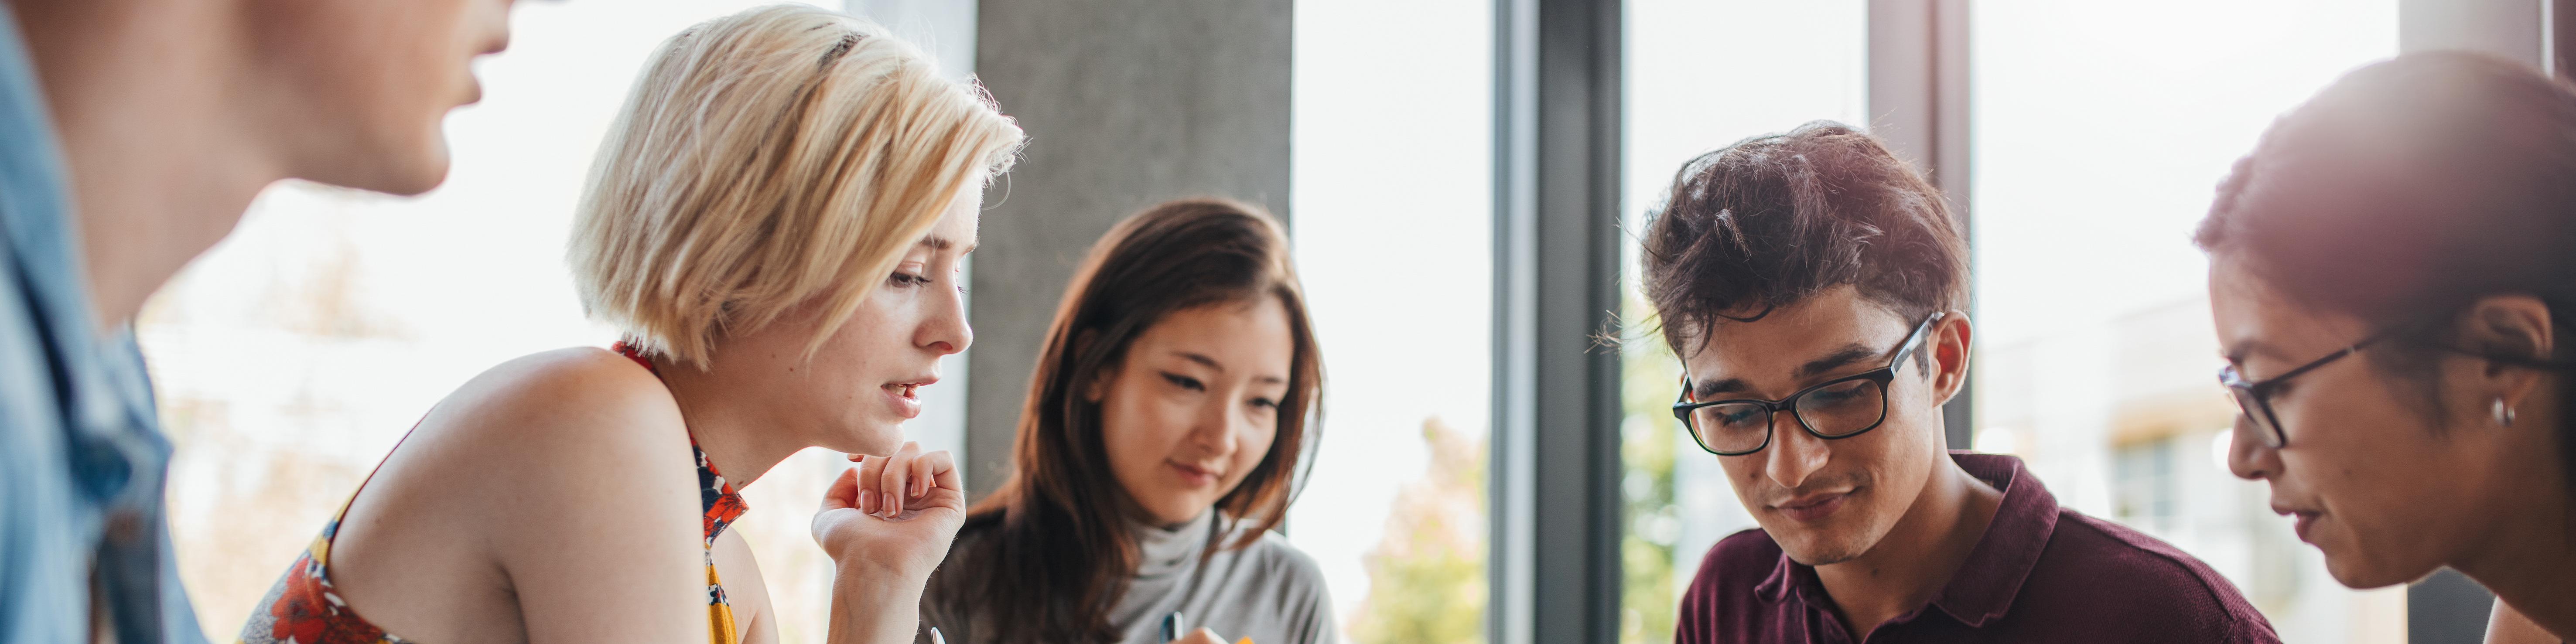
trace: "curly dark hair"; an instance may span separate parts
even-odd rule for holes
[[[1950,210],[1942,193],[1876,138],[1843,124],[1817,120],[1786,133],[1751,137],[1693,159],[1679,170],[1666,200],[1647,225],[1642,243],[1643,292],[1660,317],[1665,341],[1683,355],[1723,321],[1748,322],[1837,286],[1854,285],[1861,297],[1913,319],[1964,305],[1968,273],[1964,227]]]

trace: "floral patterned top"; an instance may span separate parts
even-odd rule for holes
[[[347,502],[259,605],[266,610],[254,610],[237,644],[403,644],[412,641],[389,633],[361,618],[356,611],[337,595],[329,578],[328,558],[333,539],[348,506]],[[691,446],[700,484],[711,644],[741,644],[740,630],[717,573],[712,548],[717,537],[748,509],[740,495],[717,471],[692,437]],[[654,365],[623,342],[611,348],[651,370]]]

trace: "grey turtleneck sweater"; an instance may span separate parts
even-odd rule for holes
[[[1217,523],[1215,511],[1173,529],[1137,524],[1141,564],[1109,616],[1111,627],[1123,636],[1119,644],[1163,644],[1158,632],[1165,615],[1181,610],[1190,629],[1208,627],[1231,642],[1247,637],[1257,644],[1339,644],[1339,635],[1322,575],[1315,562],[1276,533],[1267,533],[1251,546],[1237,550],[1220,550],[1202,563],[1199,557]],[[920,610],[925,633],[916,640],[928,644],[927,627],[937,627],[949,644],[998,644],[988,635],[982,636],[968,615],[980,610],[985,615],[1011,615],[1010,607],[980,606],[975,598],[925,596]],[[945,576],[993,574],[965,547],[983,535],[961,535],[938,574]]]

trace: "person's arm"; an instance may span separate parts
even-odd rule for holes
[[[1340,644],[1340,627],[1333,610],[1329,589],[1318,566],[1309,555],[1292,548],[1287,551],[1289,564],[1293,569],[1292,577],[1301,580],[1298,584],[1304,590],[1298,617],[1303,623],[1293,630],[1298,641],[1279,644]]]
[[[912,641],[919,631],[919,608],[927,579],[944,558],[965,518],[965,501],[961,475],[947,451],[923,452],[916,444],[908,443],[890,457],[854,456],[862,465],[842,473],[829,488],[813,523],[813,535],[836,565],[828,641],[834,644],[894,644]]]
[[[728,600],[743,632],[743,641],[747,644],[777,644],[779,628],[772,601],[767,591],[765,578],[740,529],[728,529],[716,540],[713,551]]]
[[[2486,644],[2563,644],[2564,640],[2552,634],[2499,599],[2494,604],[2490,624],[2485,637]]]
[[[494,558],[517,600],[528,643],[537,644],[602,643],[704,644],[710,631],[699,493],[680,411],[651,376],[604,355],[593,364],[547,365],[543,372],[505,385],[455,421],[511,430],[491,433],[487,440],[511,440],[511,449],[484,450],[483,468],[453,473],[507,488],[482,519]]]

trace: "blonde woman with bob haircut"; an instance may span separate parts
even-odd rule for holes
[[[624,334],[616,347],[560,349],[513,360],[476,377],[429,411],[259,606],[242,634],[242,642],[771,642],[779,631],[757,564],[730,522],[746,510],[737,492],[790,454],[814,446],[868,456],[833,484],[812,524],[815,537],[837,564],[830,642],[900,642],[912,638],[923,587],[964,519],[962,485],[949,455],[902,442],[899,424],[920,412],[915,390],[936,381],[936,360],[970,344],[956,271],[974,241],[983,183],[1006,169],[1023,135],[978,89],[941,79],[922,52],[863,21],[818,9],[778,5],[701,23],[664,43],[602,147],[571,240],[570,263],[587,311]]]

